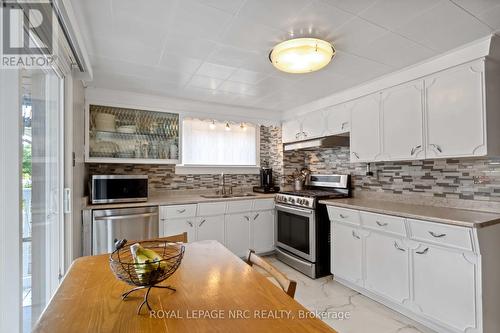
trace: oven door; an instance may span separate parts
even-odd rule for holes
[[[277,246],[311,262],[316,262],[316,230],[315,211],[311,209],[295,207],[286,205],[276,204],[277,216]]]

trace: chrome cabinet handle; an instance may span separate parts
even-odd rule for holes
[[[440,153],[442,153],[442,149],[439,145],[435,144],[431,144],[429,145],[433,147]]]
[[[417,254],[421,255],[426,254],[429,250],[428,246],[427,248],[423,249],[425,250],[420,251],[416,251]]]
[[[376,224],[381,227],[384,227],[388,225],[388,223],[382,223],[378,221],[376,221]]]
[[[343,122],[341,125],[341,129],[343,130],[348,123],[349,122]]]
[[[204,219],[200,222],[199,227],[201,227],[206,221],[206,219]]]
[[[339,214],[339,217],[344,219],[348,217],[348,216],[341,214]]]
[[[421,147],[421,145],[418,145],[414,147],[411,149],[410,155],[412,156],[416,153],[417,149],[420,149]]]
[[[193,227],[193,223],[189,221],[187,221],[187,224],[191,227]]]
[[[181,210],[177,210],[177,213],[181,214],[185,212],[187,210],[185,209],[179,209]]]
[[[354,230],[352,232],[352,236],[356,239],[360,239],[360,236],[356,234]]]
[[[432,231],[428,231],[430,235],[436,238],[441,238],[446,236],[447,235],[443,233],[441,234],[437,234]]]
[[[306,132],[302,131],[302,135],[306,138],[308,137],[308,134]]]
[[[250,218],[248,216],[244,216],[244,218],[248,221],[250,221]]]
[[[295,136],[296,139],[298,139],[300,134],[298,131]]]
[[[406,250],[400,247],[398,243],[395,241],[394,243],[394,247],[398,250],[404,252],[406,252]]]
[[[352,153],[358,160],[360,158],[358,154],[357,153],[353,151]]]
[[[253,219],[254,221],[258,218],[260,214],[258,212]]]

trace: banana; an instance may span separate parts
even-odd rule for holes
[[[140,282],[146,282],[149,280],[151,272],[160,269],[164,270],[166,267],[166,263],[162,261],[162,257],[152,250],[143,248],[139,243],[137,243],[129,247],[135,263],[135,270]]]

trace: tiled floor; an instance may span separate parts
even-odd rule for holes
[[[324,321],[340,333],[365,333],[369,331],[371,333],[420,333],[425,332],[416,328],[414,322],[410,319],[384,306],[333,280],[331,276],[313,280],[302,274],[273,257],[266,257],[267,262],[268,261],[290,278],[297,281],[297,288],[295,299],[309,310],[321,313],[326,313]],[[341,315],[346,315],[348,312],[351,317],[348,319],[339,319]]]

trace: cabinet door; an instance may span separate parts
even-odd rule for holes
[[[265,211],[256,211],[251,214],[252,232],[252,247],[257,253],[261,253],[273,251],[275,247],[275,210],[267,210]]]
[[[414,303],[424,314],[453,328],[460,332],[465,332],[469,328],[476,328],[476,305],[475,290],[476,280],[475,275],[476,257],[472,254],[457,252],[422,244],[413,252],[414,280]]]
[[[334,275],[359,285],[362,286],[362,240],[360,230],[356,227],[349,226],[338,223],[332,223],[332,237],[333,241],[331,258],[332,258],[331,268]]]
[[[380,156],[381,152],[380,123],[380,94],[376,93],[359,99],[355,101],[351,110],[351,131],[350,138],[351,162],[369,162],[377,160]]]
[[[388,89],[382,93],[382,110],[383,156],[383,160],[408,160],[420,158],[424,158],[423,127],[423,81],[418,81]]]
[[[302,131],[303,139],[310,139],[320,137],[324,134],[326,129],[325,126],[326,124],[323,111],[322,110],[309,113],[302,118]]]
[[[365,288],[392,300],[400,304],[409,299],[409,252],[407,247],[398,238],[375,232],[371,232],[365,239],[365,255],[366,265]]]
[[[217,216],[201,217],[197,218],[197,240],[216,240],[222,244],[225,244],[224,229],[224,223],[225,219],[224,215],[215,215]]]
[[[290,120],[283,123],[282,126],[282,139],[283,143],[293,142],[301,139],[301,134],[302,130],[300,121],[296,119],[292,120]]]
[[[330,135],[347,132],[350,130],[350,109],[346,103],[330,107],[325,110],[325,117],[327,126],[327,130],[326,135]]]
[[[251,213],[250,212],[246,213],[243,213],[226,215],[226,247],[238,256],[242,257],[246,256],[250,247],[250,219]]]
[[[483,69],[474,67],[470,64],[445,71],[425,80],[427,104],[427,158],[439,157],[481,156],[487,153],[486,149],[484,121],[485,113],[483,95]]]
[[[176,219],[164,219],[160,222],[163,224],[163,231],[160,233],[160,237],[163,237],[180,234],[184,232],[188,232],[188,242],[192,242],[196,240],[195,223],[195,218],[180,218]]]

